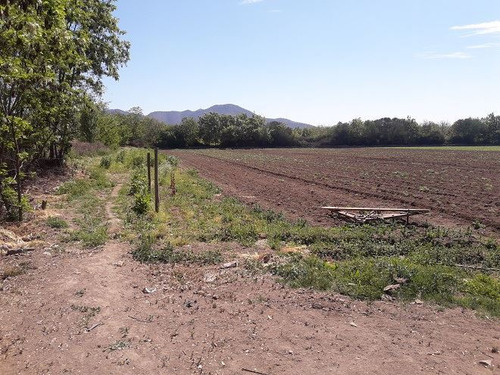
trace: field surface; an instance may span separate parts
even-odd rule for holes
[[[398,156],[381,156],[393,150],[357,150],[177,151],[184,167],[195,168],[223,188],[223,193],[193,172],[162,168],[164,184],[160,184],[161,212],[142,216],[134,215],[136,196],[130,194],[138,169],[130,166],[144,162],[145,150],[121,150],[111,156],[80,161],[70,173],[38,179],[29,191],[35,208],[23,223],[0,223],[0,375],[89,374],[299,375],[348,374],[446,374],[481,375],[500,374],[500,335],[498,274],[451,268],[431,251],[436,249],[453,263],[499,268],[498,248],[466,233],[457,237],[419,226],[407,231],[379,232],[375,226],[334,228],[311,227],[301,222],[290,224],[273,212],[246,207],[227,195],[235,195],[248,202],[264,205],[326,226],[333,221],[317,208],[324,204],[404,204],[395,194],[380,198],[362,188],[360,174],[381,166],[392,172],[416,174],[417,168],[395,160],[411,160],[407,150],[394,150]],[[358,300],[332,288],[322,291],[307,287],[293,288],[284,282],[284,272],[308,277],[299,259],[315,249],[283,242],[279,252],[275,247],[283,228],[295,238],[332,239],[323,249],[339,250],[339,258],[312,271],[310,278],[325,278],[326,269],[346,291],[367,288],[368,281],[397,282],[401,290],[417,289],[422,293],[401,300],[392,295],[394,284],[376,300]],[[498,182],[493,179],[496,161],[479,152],[470,155],[459,152],[463,159],[448,159],[466,174],[465,165],[474,165],[485,174],[476,173],[478,178],[490,178],[492,198]],[[494,316],[484,310],[436,304],[429,294],[437,290],[451,293],[458,300],[473,302],[472,307],[489,307]],[[448,212],[435,212],[428,218],[461,224],[471,221]],[[413,235],[421,229],[434,240],[422,244]],[[176,195],[171,195],[171,173],[175,173]],[[385,268],[374,267],[381,264],[395,272],[384,281]],[[427,249],[419,260],[412,253],[422,248]],[[420,169],[445,170],[444,161],[440,168],[426,165]],[[137,255],[150,255],[151,262],[141,262]],[[247,227],[254,227],[258,237],[248,236]],[[490,168],[481,167],[481,157],[487,158]],[[378,184],[400,191],[380,178]],[[461,204],[473,204],[475,200],[464,197]],[[425,155],[429,164],[434,159],[419,151],[411,155]],[[251,238],[246,245],[236,237]],[[434,185],[427,182],[429,196]],[[45,199],[48,208],[39,207]],[[407,187],[414,194],[421,190]]]
[[[197,169],[202,177],[209,179],[222,188],[225,193],[236,196],[248,203],[254,202],[268,208],[284,212],[292,217],[303,218],[314,224],[329,224],[333,223],[320,206],[350,206],[424,208],[432,210],[430,214],[416,219],[447,226],[484,226],[491,232],[498,233],[500,229],[500,151],[448,149],[363,148],[359,149],[294,149],[173,151],[169,153],[179,157],[184,167]]]

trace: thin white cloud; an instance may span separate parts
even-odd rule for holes
[[[468,36],[478,35],[500,34],[500,21],[491,21],[493,22],[488,22],[477,24],[472,24],[460,26],[455,26],[451,27],[451,30],[461,31],[463,30],[472,32]]]
[[[425,59],[468,59],[472,57],[472,56],[468,54],[463,52],[443,53],[438,53],[430,52],[428,53],[420,54],[419,57]]]
[[[483,44],[467,46],[468,49],[485,49],[489,48],[500,47],[500,43],[487,43]]]
[[[253,4],[265,1],[263,0],[242,0],[240,3],[240,5],[244,5]]]

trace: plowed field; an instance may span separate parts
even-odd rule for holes
[[[325,205],[336,206],[381,206],[431,209],[431,213],[416,219],[447,226],[484,226],[491,232],[499,233],[500,225],[500,152],[496,151],[375,148],[354,149],[274,149],[242,150],[210,150],[168,151],[181,159],[181,166],[197,169],[201,176],[210,180],[222,188],[225,194],[236,196],[249,203],[257,203],[265,207],[283,212],[291,217],[301,217],[313,223],[329,224],[333,222],[320,207]]]

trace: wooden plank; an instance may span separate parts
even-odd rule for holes
[[[430,209],[406,208],[398,208],[376,207],[344,207],[328,206],[320,208],[330,210],[332,214],[335,213],[340,216],[356,222],[363,223],[370,221],[393,219],[402,218],[406,218],[407,223],[409,223],[409,217],[414,215],[428,213]]]
[[[396,212],[398,211],[403,212],[430,212],[430,210],[428,209],[419,209],[405,208],[401,208],[371,207],[331,207],[327,206],[325,207],[321,207],[322,209],[326,209],[334,211],[376,211],[385,212],[383,211]]]

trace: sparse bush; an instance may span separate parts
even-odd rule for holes
[[[111,165],[111,158],[109,156],[105,156],[101,158],[100,165],[101,168],[109,169]]]
[[[132,209],[137,215],[143,215],[149,211],[151,206],[151,194],[149,193],[148,182],[147,178],[143,172],[137,169],[133,176],[131,180],[129,194],[134,196],[134,201]]]
[[[67,228],[68,226],[68,224],[63,218],[55,216],[50,216],[52,217],[47,218],[47,224],[49,227],[58,229]]]
[[[5,210],[5,218],[10,221],[19,221],[19,209],[21,205],[22,212],[28,212],[31,210],[31,206],[29,205],[29,201],[27,196],[22,196],[20,204],[18,201],[18,197],[15,188],[14,190],[15,182],[14,178],[9,177],[5,178],[0,178],[0,215],[2,212],[2,205]]]

